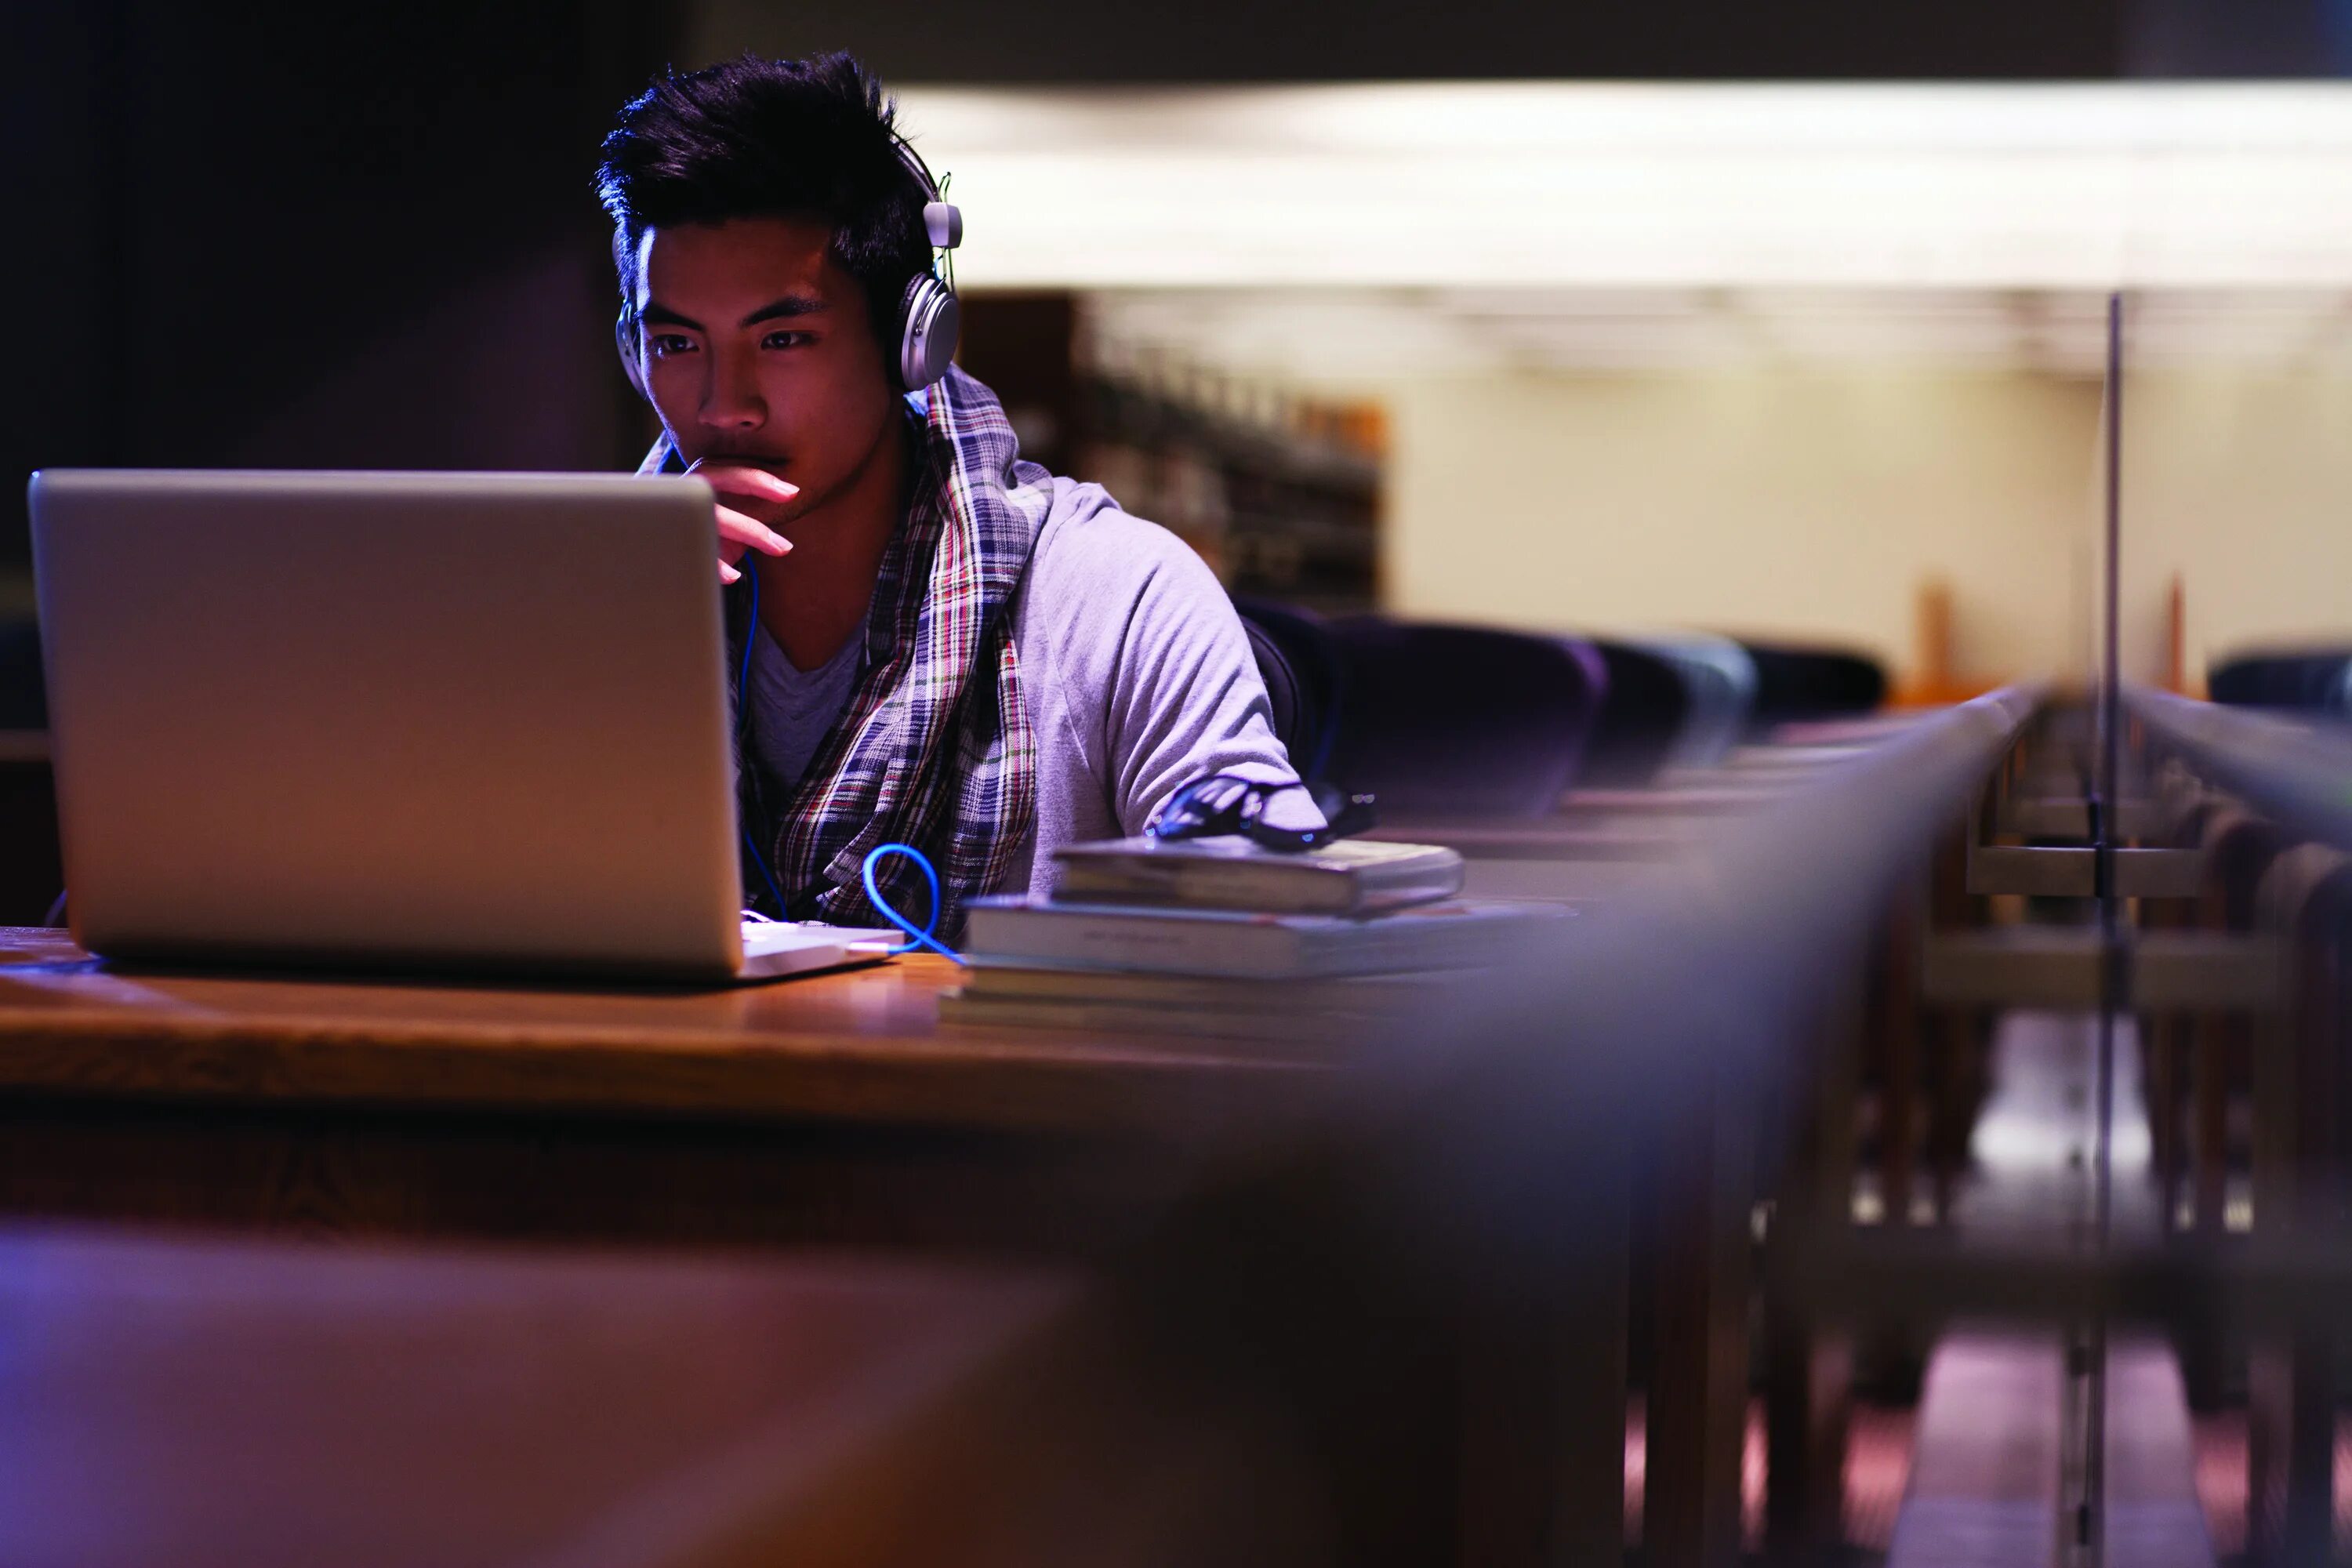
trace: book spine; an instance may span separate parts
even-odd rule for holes
[[[1221,867],[1205,868],[1066,866],[1063,872],[1055,896],[1066,901],[1129,902],[1177,907],[1240,910],[1271,913],[1349,914],[1358,910],[1360,889],[1350,879],[1328,874],[1304,877]]]
[[[1075,912],[982,908],[972,910],[968,931],[967,949],[980,958],[1055,962],[1176,973],[1277,976],[1297,973],[1303,954],[1294,933],[1278,925],[1158,919],[1112,913],[1095,918]]]

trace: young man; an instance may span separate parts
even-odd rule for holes
[[[837,54],[795,62],[749,58],[660,79],[625,109],[604,145],[598,188],[615,226],[624,363],[665,426],[640,471],[686,470],[719,491],[719,568],[728,591],[731,669],[743,671],[740,719],[747,894],[769,911],[838,923],[877,924],[860,876],[869,850],[894,840],[923,848],[942,879],[941,933],[952,937],[972,896],[1046,889],[1059,845],[1139,832],[1174,790],[1213,773],[1291,781],[1245,631],[1207,566],[1169,532],[1127,515],[1107,493],[1020,460],[1003,412],[987,388],[953,367],[927,389],[905,384],[901,318],[910,289],[933,266],[925,207],[938,196],[894,131],[894,105],[856,60]],[[916,868],[894,857],[878,868],[885,900],[919,919],[929,898]]]

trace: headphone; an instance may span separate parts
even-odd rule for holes
[[[941,188],[909,142],[893,132],[895,147],[901,162],[927,196],[922,216],[929,246],[945,256],[946,278],[935,268],[911,278],[899,305],[898,369],[903,387],[908,391],[929,386],[944,376],[950,363],[960,337],[961,308],[952,285],[952,253],[963,238],[961,210],[945,200]]]
[[[951,257],[944,279],[937,267],[911,277],[898,304],[895,371],[904,390],[912,391],[939,382],[951,363],[960,334],[961,309],[953,287]],[[945,254],[960,246],[963,230],[960,209],[944,199],[942,189],[905,136],[892,132],[894,150],[901,164],[924,195],[923,220],[929,247]],[[650,400],[636,353],[634,304],[625,302],[615,325],[615,340],[627,378],[641,396]]]

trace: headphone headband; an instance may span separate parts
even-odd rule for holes
[[[941,187],[909,141],[895,130],[891,132],[898,157],[925,196],[924,217],[927,236],[932,247],[950,251],[961,244],[962,227],[960,209],[946,201]]]

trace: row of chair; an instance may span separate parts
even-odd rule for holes
[[[2288,651],[2284,650],[2242,654],[2215,663],[2209,674],[2209,690],[2213,701],[2233,706],[2283,709],[2352,719],[2352,647],[2322,647]]]
[[[1887,678],[1874,659],[1842,651],[1745,642],[1697,634],[1635,639],[1568,637],[1361,616],[1327,619],[1289,606],[1246,600],[1239,605],[1270,695],[1276,728],[1305,777],[1377,794],[1386,807],[1406,817],[1521,819],[1550,816],[1570,785],[1619,788],[1647,784],[1664,769],[1719,763],[1736,743],[1778,724],[1867,713],[1884,702]]]
[[[2169,758],[2156,779],[2165,839],[2196,848],[2203,874],[2195,898],[2147,907],[2179,936],[2256,942],[2265,956],[2259,1000],[2216,998],[2199,1007],[2147,1008],[2140,1022],[2158,1205],[2167,1229],[2189,1228],[2211,1246],[2242,1226],[2271,1258],[2328,1256],[2343,1244],[2352,1117],[2352,851],[2234,793],[2228,782],[2202,776],[2192,756]],[[2247,1547],[2252,1562],[2336,1561],[2339,1333],[2326,1312],[2296,1322],[2255,1324],[2244,1342],[2248,1435]],[[2295,667],[2288,658],[2242,661],[2227,681],[2215,671],[2215,697],[2227,684],[2238,704],[2352,716],[2352,706],[2326,697],[2352,658],[2341,655]],[[2200,1403],[2215,1403],[2233,1378],[2221,1345],[2207,1336],[2186,1362],[2191,1393]]]
[[[2158,1451],[2171,1478],[2166,1562],[2211,1562],[2213,1550],[2198,1525],[2186,1402],[2212,1410],[2243,1392],[2247,1408],[2246,1491],[2212,1495],[2220,1534],[2244,1530],[2250,1562],[2333,1562],[2340,1332],[2321,1283],[2344,1237],[2352,1155],[2352,836],[2311,803],[2334,810],[2352,754],[2334,728],[2214,721],[2206,705],[2126,691],[2130,724],[2112,820],[2119,844],[2107,875],[2121,900],[2130,957],[2120,974],[2106,966],[2107,941],[2083,915],[2097,895],[2091,865],[2092,728],[2078,710],[2034,728],[1986,789],[1961,843],[1938,859],[1927,942],[1917,945],[1918,971],[1895,979],[1915,1026],[1879,1043],[1878,1165],[1889,1215],[1908,1213],[1915,1110],[1923,1110],[1937,1190],[1935,1214],[1967,1229],[1970,1132],[1996,1067],[1987,1054],[1996,1009],[2021,1030],[2064,1014],[2116,1005],[2140,1070],[2117,1079],[2116,1115],[2147,1112],[2146,1170],[2119,1153],[2110,1170],[2113,1235],[2145,1255],[2162,1256],[2183,1232],[2200,1269],[2244,1247],[2292,1270],[2221,1290],[2246,1317],[2208,1315],[2177,1294],[2179,1375],[2149,1342],[2116,1341],[2107,1430],[2114,1450],[2147,1479]],[[2216,666],[2215,694],[2248,705],[2324,712],[2325,682],[2278,660],[2267,670]],[[2000,931],[1982,930],[1986,896],[2023,894],[2042,919]],[[2109,1494],[2115,1541],[2155,1515],[2126,1489]],[[2011,1386],[2006,1373],[1975,1344],[1962,1348],[1979,1386]],[[1913,1497],[1938,1423],[1923,1404]],[[2017,1178],[2005,1173],[1994,1215],[2020,1213]],[[2055,1367],[2059,1346],[2046,1336],[2027,1346],[2032,1365]],[[1906,1553],[1900,1538],[1889,1563],[1947,1559],[1934,1552]],[[1910,1544],[1941,1544],[1950,1531],[1923,1529]],[[2040,1085],[2051,1096],[2065,1090],[2063,1075]],[[2050,1126],[2080,1116],[2076,1100]]]
[[[1663,766],[1706,766],[1751,733],[1777,723],[1868,712],[1885,700],[1886,677],[1875,661],[1853,654],[1691,634],[1627,640],[1550,637],[1360,616],[1328,620],[1280,605],[1247,600],[1242,613],[1275,706],[1277,731],[1309,779],[1332,777],[1463,815],[1545,815],[1570,782],[1623,787],[1647,783]],[[45,728],[37,632],[29,623],[0,626],[0,730]]]

